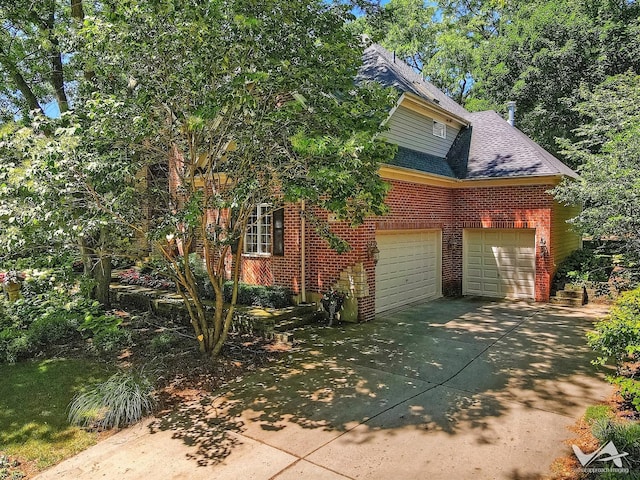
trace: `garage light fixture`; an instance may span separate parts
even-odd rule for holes
[[[549,252],[546,239],[542,237],[541,236],[539,244],[540,248],[541,256],[546,258],[549,254]]]

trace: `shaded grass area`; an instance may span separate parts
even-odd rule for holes
[[[32,361],[11,365],[0,364],[0,452],[23,463],[27,470],[42,470],[96,443],[99,433],[86,431],[78,427],[71,427],[67,420],[67,408],[74,395],[98,382],[106,380],[113,370],[106,365],[84,359],[58,359],[54,360]]]

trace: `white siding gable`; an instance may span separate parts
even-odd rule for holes
[[[400,105],[393,113],[387,124],[389,129],[384,133],[385,139],[391,143],[417,151],[440,157],[445,157],[458,133],[459,129],[446,124],[446,138],[439,138],[433,134],[433,125],[434,119],[420,114]]]

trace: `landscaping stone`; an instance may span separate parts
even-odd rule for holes
[[[231,331],[235,333],[246,333],[273,339],[278,335],[285,335],[287,331],[316,321],[315,315],[316,311],[315,303],[306,305],[289,307],[282,309],[272,309],[257,307],[236,306]],[[144,287],[114,283],[111,287],[112,301],[124,307],[134,308],[149,311],[161,317],[172,318],[188,318],[188,312],[184,304],[183,298],[177,293],[152,289]],[[206,309],[213,310],[214,305],[213,301],[204,301]]]

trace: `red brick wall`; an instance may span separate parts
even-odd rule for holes
[[[276,284],[291,288],[294,294],[300,293],[301,257],[300,230],[300,208],[298,204],[286,204],[284,218],[285,223],[284,234],[284,256],[261,256],[243,255],[241,269],[241,281],[252,284],[272,285]]]
[[[387,204],[390,208],[390,212],[385,216],[376,218],[376,230],[435,229],[442,229],[443,246],[442,251],[442,280],[443,294],[448,295],[459,294],[459,291],[452,287],[456,280],[455,272],[452,266],[452,249],[446,247],[453,232],[454,214],[452,209],[454,194],[454,190],[445,188],[421,185],[402,181],[389,181],[392,187],[387,197]]]
[[[326,241],[322,238],[311,228],[307,226],[306,244],[307,250],[306,289],[311,292],[326,292],[338,279],[342,270],[359,262],[363,263],[371,289],[375,274],[375,265],[372,258],[368,257],[367,250],[368,244],[375,240],[375,228],[373,220],[369,220],[354,230],[347,222],[330,222],[331,230],[349,243],[351,249],[347,252],[340,254],[330,249]],[[374,303],[375,297],[372,289],[371,295],[363,299],[358,299],[358,319],[363,322],[374,318]],[[326,220],[327,216],[326,212],[315,212],[318,218]]]
[[[454,191],[453,211],[455,227],[453,233],[453,239],[456,246],[455,253],[452,257],[452,267],[456,273],[455,284],[459,286],[461,293],[462,277],[462,229],[467,228],[536,228],[536,301],[548,301],[552,271],[552,261],[550,255],[541,253],[540,240],[544,238],[548,245],[551,246],[551,217],[553,209],[553,198],[545,192],[550,189],[551,185],[532,186],[488,187],[459,189]]]
[[[442,228],[442,282],[444,295],[459,295],[462,291],[462,233],[464,228],[536,228],[536,301],[548,301],[553,266],[551,256],[541,254],[540,239],[544,238],[550,250],[552,246],[551,218],[553,210],[553,199],[545,192],[552,186],[514,186],[453,189],[429,186],[393,180],[387,201],[390,210],[387,215],[370,219],[354,230],[345,222],[330,222],[332,230],[350,243],[351,251],[338,255],[308,226],[306,237],[306,288],[308,292],[324,292],[336,281],[342,270],[361,261],[364,265],[369,284],[370,296],[358,301],[359,321],[371,320],[375,315],[375,263],[368,253],[368,246],[375,241],[375,230],[392,230]],[[300,289],[300,218],[298,205],[288,205],[285,214],[285,257],[243,258],[243,280],[253,283],[272,283],[291,287],[298,294]],[[326,213],[317,212],[318,216],[326,219]]]

